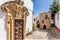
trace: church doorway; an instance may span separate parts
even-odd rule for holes
[[[43,25],[43,29],[46,29],[46,25]]]

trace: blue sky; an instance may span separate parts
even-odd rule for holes
[[[36,17],[41,13],[50,11],[49,10],[50,6],[53,2],[53,0],[34,0],[34,8],[33,6],[34,10],[33,8],[34,12],[34,17]]]

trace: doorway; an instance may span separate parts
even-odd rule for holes
[[[43,25],[43,29],[46,29],[46,25]]]
[[[14,35],[15,33],[15,40],[18,40],[23,39],[23,20],[21,19],[15,19],[15,24],[14,22],[15,26],[14,28],[15,32]]]

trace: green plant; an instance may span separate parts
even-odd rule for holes
[[[59,3],[57,0],[54,0],[53,4],[50,6],[50,10],[51,14],[54,14],[60,10]]]

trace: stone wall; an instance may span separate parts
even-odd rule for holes
[[[40,28],[42,28],[43,30],[45,24],[46,28],[46,29],[50,29],[51,25],[51,13],[45,12],[43,13],[41,13],[40,16]]]

